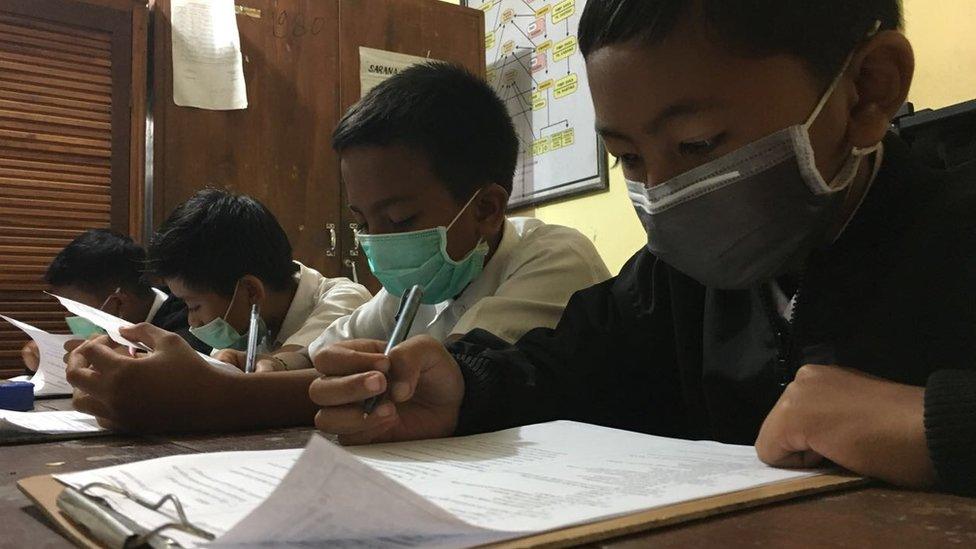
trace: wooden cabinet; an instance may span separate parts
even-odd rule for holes
[[[338,0],[249,0],[244,2],[252,15],[237,15],[249,105],[246,110],[212,111],[176,106],[173,101],[170,13],[170,0],[156,2],[154,70],[154,174],[155,220],[157,227],[172,209],[204,186],[225,187],[254,196],[273,210],[291,240],[296,258],[329,274],[339,273],[337,241],[333,251],[327,225],[332,223],[338,241],[339,201],[338,166],[330,150],[329,134],[338,119],[338,91],[335,81],[339,71],[338,50]]]
[[[142,123],[137,95],[144,89],[145,53],[141,52],[133,65],[133,50],[139,51],[139,41],[134,35],[144,36],[148,12],[133,2],[101,0],[95,4],[72,0],[0,0],[0,311],[48,330],[64,330],[63,309],[43,294],[42,275],[53,256],[82,230],[109,227],[124,233],[137,232],[140,218],[130,206],[141,197]],[[0,322],[0,374],[22,371],[19,350],[27,337],[5,322]]]
[[[351,275],[351,261],[356,261],[360,280],[376,291],[380,287],[371,276],[353,241],[351,219],[342,196],[337,158],[331,148],[331,134],[342,113],[360,98],[359,47],[363,46],[455,62],[483,75],[483,13],[435,0],[241,0],[238,21],[249,107],[240,111],[209,111],[175,106],[172,99],[171,31],[169,26],[170,0],[157,0],[155,16],[154,63],[154,217],[157,226],[173,208],[203,186],[223,186],[252,195],[269,206],[287,232],[297,258],[330,276]]]

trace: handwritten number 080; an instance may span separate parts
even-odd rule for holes
[[[295,15],[289,15],[286,9],[273,16],[274,28],[274,36],[278,38],[285,38],[290,35],[297,38],[309,34],[314,36],[320,34],[324,28],[325,22],[325,17],[317,17],[313,18],[310,25],[307,24],[307,18],[302,12]]]

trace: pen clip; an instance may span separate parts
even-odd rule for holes
[[[394,323],[398,322],[404,310],[407,300],[408,296],[408,292],[404,292],[400,299],[397,310],[393,318]]]

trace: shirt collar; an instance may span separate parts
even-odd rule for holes
[[[151,289],[154,294],[154,300],[152,305],[145,320],[146,323],[151,323],[162,306],[169,298],[168,294],[157,288],[151,286]]]
[[[307,267],[297,261],[293,262],[300,268],[293,276],[297,286],[296,291],[279,330],[275,337],[276,346],[286,340],[303,326],[316,302],[316,293],[319,287],[322,276],[318,271]]]
[[[506,217],[502,230],[502,237],[497,248],[485,265],[481,274],[455,299],[451,299],[435,305],[435,320],[449,307],[454,303],[470,305],[484,297],[494,293],[503,280],[505,269],[520,239],[517,227]]]

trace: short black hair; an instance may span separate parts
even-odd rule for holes
[[[461,67],[442,62],[426,62],[406,69],[375,87],[345,113],[333,134],[333,148],[340,154],[350,147],[404,145],[416,149],[426,155],[434,173],[449,185],[452,196],[460,202],[468,200],[477,189],[487,184],[496,183],[510,194],[519,151],[519,141],[509,114],[503,102],[485,80]]]
[[[900,29],[902,25],[902,0],[589,0],[580,21],[578,38],[581,51],[585,57],[605,46],[633,41],[650,45],[658,44],[669,35],[682,17],[689,12],[702,19],[708,32],[721,43],[744,55],[791,54],[805,61],[820,79],[830,80],[856,45],[865,38],[877,20],[881,23],[880,30]]]
[[[225,296],[232,296],[239,278],[252,274],[273,290],[286,290],[298,266],[292,261],[292,249],[286,234],[270,210],[254,198],[222,189],[208,188],[198,192],[174,210],[152,238],[148,252],[150,269],[155,275],[166,278],[176,278],[197,291],[212,292]]]
[[[100,293],[122,288],[142,296],[150,293],[150,288],[142,278],[145,260],[145,250],[129,237],[107,229],[91,229],[78,236],[57,254],[49,265],[44,276],[44,281],[51,286],[73,286],[87,292]]]

